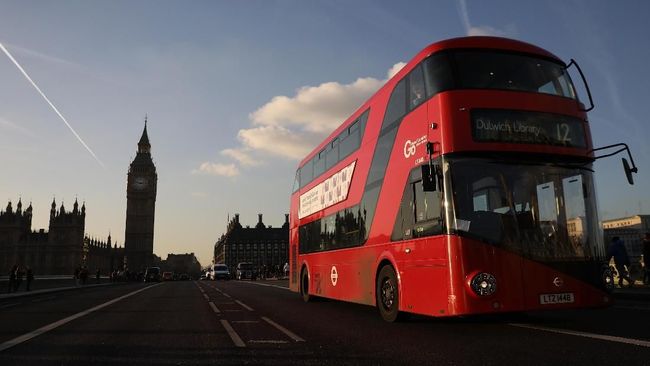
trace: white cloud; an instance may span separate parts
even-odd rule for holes
[[[202,174],[216,176],[222,176],[231,177],[238,176],[240,173],[239,169],[233,164],[226,164],[207,162],[203,162],[200,166],[198,170],[193,170],[192,173],[195,174]]]
[[[398,62],[387,71],[387,79],[382,80],[369,77],[359,78],[348,84],[336,82],[328,82],[315,86],[306,86],[299,88],[293,96],[276,96],[249,115],[252,127],[238,131],[237,137],[241,145],[240,147],[222,150],[221,154],[233,159],[242,167],[263,164],[262,157],[272,155],[290,160],[299,160],[307,154],[321,141],[342,123],[389,79],[405,66],[405,62]],[[238,167],[233,164],[207,163],[201,165],[199,172],[208,174],[234,176],[240,173]]]
[[[208,194],[204,192],[191,192],[190,195],[195,198],[203,198],[208,197]]]
[[[261,164],[261,162],[253,158],[250,154],[250,149],[238,148],[240,149],[225,149],[221,151],[221,155],[227,156],[237,161],[243,166],[256,166]]]
[[[459,0],[457,1],[459,15],[467,36],[485,36],[514,37],[516,33],[516,30],[513,25],[508,25],[505,30],[501,30],[494,27],[484,25],[482,26],[473,26],[470,21],[469,16],[466,0]]]

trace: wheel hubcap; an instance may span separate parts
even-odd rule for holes
[[[387,310],[391,309],[394,303],[395,297],[395,288],[392,282],[387,278],[382,282],[381,291],[381,298],[383,305]]]

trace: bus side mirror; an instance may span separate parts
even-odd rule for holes
[[[432,192],[437,190],[437,186],[436,182],[437,182],[435,170],[435,166],[430,164],[426,164],[421,166],[423,191],[428,192]]]
[[[634,173],[637,171],[636,167],[634,168],[630,168],[630,166],[627,160],[628,159],[622,158],[622,162],[627,180],[630,185],[634,185],[634,182],[632,173]]]

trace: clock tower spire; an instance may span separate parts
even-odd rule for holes
[[[151,265],[153,261],[154,225],[157,178],[156,168],[151,157],[151,147],[147,131],[147,117],[145,117],[145,125],[139,142],[136,156],[130,165],[127,177],[127,204],[125,238],[125,265],[131,271],[140,271]]]

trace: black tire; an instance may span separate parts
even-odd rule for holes
[[[399,292],[397,278],[396,274],[392,266],[386,265],[381,269],[377,278],[376,287],[376,304],[380,314],[383,319],[388,322],[392,322],[404,320],[408,317],[408,314],[399,311]]]
[[[309,293],[309,276],[308,272],[306,268],[304,268],[301,275],[300,290],[301,295],[304,302],[309,302],[313,300],[313,295],[312,297]]]

